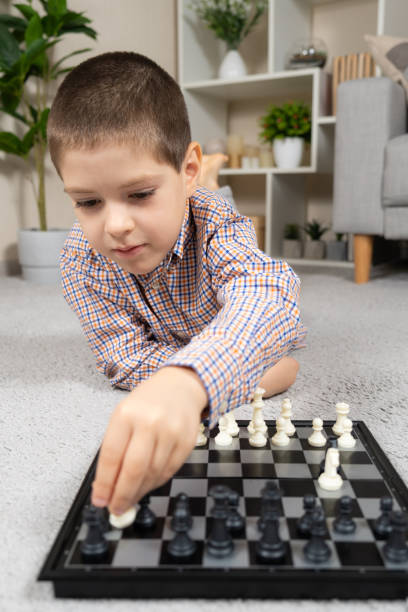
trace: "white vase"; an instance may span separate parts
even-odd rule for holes
[[[229,50],[223,60],[219,68],[218,77],[224,79],[234,78],[244,76],[248,74],[247,68],[240,54],[237,50]]]
[[[46,284],[59,284],[61,280],[59,266],[59,254],[68,235],[70,230],[58,229],[52,229],[45,231],[33,229],[19,230],[18,243],[19,260],[22,268],[22,276],[24,280],[31,282]]]
[[[286,169],[295,168],[299,166],[302,158],[304,146],[304,139],[300,137],[285,137],[287,138],[273,140],[273,148],[274,156],[277,167]]]

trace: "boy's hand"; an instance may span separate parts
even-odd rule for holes
[[[207,404],[208,396],[200,379],[193,369],[175,366],[169,366],[163,368],[141,383],[117,406],[113,413],[102,444],[98,460],[96,474],[93,484],[92,503],[97,506],[109,506],[109,510],[115,514],[121,514],[147,493],[167,482],[181,466],[195,445],[197,437],[201,413]]]

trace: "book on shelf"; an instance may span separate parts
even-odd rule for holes
[[[337,56],[333,58],[332,92],[332,114],[336,116],[336,102],[337,88],[339,84],[345,81],[355,79],[371,77],[375,76],[375,65],[374,60],[371,54],[366,52],[361,53],[354,53],[343,56]]]

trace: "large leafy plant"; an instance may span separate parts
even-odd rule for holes
[[[62,63],[69,57],[92,50],[89,48],[81,49],[68,54],[52,65],[48,50],[62,40],[63,35],[69,33],[82,33],[94,39],[97,35],[96,31],[89,27],[90,20],[84,16],[84,12],[79,13],[68,10],[66,0],[39,0],[45,13],[42,17],[32,6],[32,0],[28,0],[27,4],[12,4],[23,17],[0,13],[0,76],[1,111],[20,121],[18,133],[22,126],[25,131],[22,137],[7,131],[0,132],[0,150],[16,155],[24,159],[32,171],[33,156],[38,182],[37,190],[31,176],[38,209],[40,230],[47,230],[45,194],[45,158],[47,147],[46,127],[50,109],[47,105],[50,82],[62,74],[72,70],[73,66],[62,68]],[[30,93],[28,87],[34,80],[35,94]]]

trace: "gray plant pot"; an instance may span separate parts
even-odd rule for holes
[[[52,229],[45,231],[35,229],[19,230],[18,243],[19,260],[22,268],[22,276],[25,281],[47,284],[57,284],[61,281],[59,266],[59,255],[70,230],[60,229]]]
[[[286,259],[297,258],[301,258],[302,244],[300,240],[284,239],[283,242],[283,258]]]
[[[323,259],[325,252],[325,242],[320,240],[307,240],[304,244],[304,259]]]
[[[348,246],[347,242],[341,241],[329,241],[327,244],[326,255],[326,259],[334,260],[338,260],[342,261],[347,259],[347,246]]]

